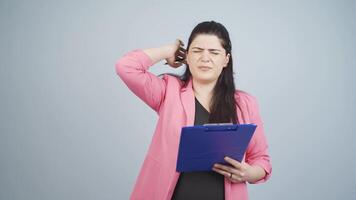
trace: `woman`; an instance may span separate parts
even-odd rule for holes
[[[214,199],[243,200],[248,199],[246,182],[251,183],[263,183],[270,177],[272,169],[269,156],[267,151],[268,147],[263,128],[263,124],[259,114],[258,106],[255,98],[244,91],[235,89],[233,77],[233,64],[231,52],[231,44],[228,32],[222,24],[212,21],[199,23],[193,30],[189,38],[186,50],[183,48],[184,44],[179,40],[157,48],[137,49],[125,54],[116,64],[117,73],[127,86],[134,93],[154,110],[159,116],[156,129],[132,193],[130,199],[168,200],[173,199]],[[175,172],[181,128],[185,126],[197,125],[205,123],[232,123],[236,124],[253,123],[257,125],[255,132],[247,148],[243,161],[239,162],[226,156],[225,160],[231,165],[215,164],[211,172],[203,172],[181,173]],[[184,64],[188,67],[182,77],[164,74],[162,79],[147,71],[151,66],[165,58],[169,66],[176,68]]]

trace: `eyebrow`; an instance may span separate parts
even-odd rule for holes
[[[192,49],[196,48],[194,49],[205,50],[203,48],[197,47],[192,47]],[[220,51],[222,50],[216,49],[207,49],[210,51]]]

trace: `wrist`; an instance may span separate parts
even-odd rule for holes
[[[248,174],[250,174],[247,181],[249,183],[253,183],[258,181],[264,177],[265,176],[265,172],[263,168],[257,165],[253,165],[255,166],[250,166],[250,170],[249,168],[250,173]]]
[[[162,46],[161,45],[160,50],[161,50],[163,59],[165,59],[169,58],[173,55],[175,54],[174,48],[174,44],[167,44]]]
[[[143,51],[150,57],[154,64],[164,59],[168,58],[170,54],[169,47],[168,45],[164,45],[162,46],[151,48],[144,49]]]

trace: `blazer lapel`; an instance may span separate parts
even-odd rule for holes
[[[181,99],[182,103],[186,116],[186,126],[190,126],[194,125],[195,111],[195,99],[192,83],[192,79],[191,77],[186,87],[181,88]],[[240,100],[240,96],[237,94],[235,97],[239,106],[236,106],[237,116],[239,124],[249,123],[248,122],[245,115],[245,110],[241,110],[244,106],[242,102]]]
[[[186,124],[187,126],[191,126],[194,125],[195,109],[195,103],[194,94],[192,86],[192,80],[191,77],[187,85],[187,86],[182,88],[181,99],[182,103],[186,116]]]

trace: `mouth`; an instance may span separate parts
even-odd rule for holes
[[[211,69],[212,69],[212,67],[206,66],[199,66],[198,68],[203,71],[207,71]]]

